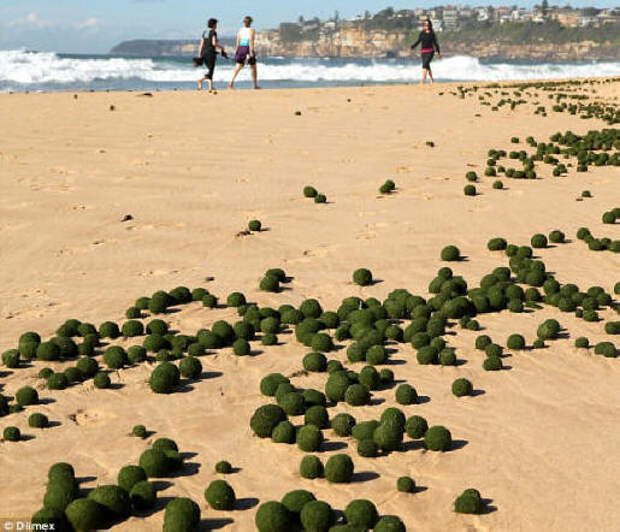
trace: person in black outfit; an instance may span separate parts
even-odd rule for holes
[[[438,57],[441,57],[440,48],[433,30],[431,21],[428,18],[424,23],[423,28],[416,42],[411,47],[412,50],[416,48],[418,44],[421,44],[422,74],[421,83],[425,83],[427,72],[432,83],[434,80],[430,64],[433,58],[436,49]]]
[[[200,63],[205,65],[208,70],[204,77],[198,81],[198,90],[202,90],[204,81],[207,81],[209,85],[209,92],[213,92],[213,74],[215,69],[217,53],[219,51],[223,57],[227,57],[223,48],[219,43],[217,33],[217,19],[212,18],[208,20],[207,29],[203,32],[200,46],[198,67]]]

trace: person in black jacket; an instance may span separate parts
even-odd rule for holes
[[[423,28],[417,40],[411,47],[412,50],[416,48],[418,44],[421,44],[422,74],[421,83],[425,83],[427,74],[430,78],[432,84],[434,80],[430,64],[436,49],[438,57],[441,57],[440,48],[433,30],[431,21],[428,19],[423,23]]]

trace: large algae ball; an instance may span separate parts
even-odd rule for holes
[[[328,481],[334,483],[346,483],[350,482],[353,476],[354,468],[353,462],[349,456],[344,454],[339,454],[331,457],[328,460],[325,467],[325,475]]]
[[[427,449],[434,451],[448,451],[452,445],[452,440],[450,431],[442,426],[433,426],[428,429],[424,436],[424,441]]]
[[[256,527],[259,532],[290,532],[292,526],[291,519],[291,514],[285,505],[279,502],[271,501],[260,505],[255,517],[255,523]]]
[[[353,273],[353,282],[361,286],[368,286],[372,284],[373,278],[372,274],[370,270],[365,268],[360,268]]]
[[[286,413],[284,411],[280,406],[274,405],[263,405],[256,410],[251,419],[250,426],[256,435],[262,438],[271,437],[273,431],[278,424],[287,419]]]
[[[233,488],[224,480],[216,480],[211,482],[205,491],[205,498],[208,503],[213,509],[222,511],[223,510],[229,511],[234,509],[236,498]]]

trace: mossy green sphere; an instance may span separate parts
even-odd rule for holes
[[[325,372],[327,368],[327,358],[321,353],[313,352],[306,355],[303,360],[303,366],[307,371],[314,372]]]
[[[150,376],[149,383],[152,391],[161,394],[166,394],[172,392],[176,386],[178,386],[180,379],[180,371],[175,365],[168,362],[163,362],[154,369]]]
[[[429,428],[424,436],[424,442],[427,449],[434,451],[449,451],[452,445],[452,439],[450,431],[444,427],[437,425]]]
[[[331,373],[325,385],[325,394],[330,401],[337,402],[345,401],[345,394],[351,382],[345,372],[341,371],[336,371],[338,372]]]
[[[402,443],[404,429],[400,425],[387,422],[381,422],[374,431],[373,435],[373,439],[380,449],[388,452],[398,450]]]
[[[211,508],[221,511],[230,511],[234,509],[236,498],[233,488],[224,480],[216,480],[211,482],[205,491],[204,495],[207,502]]]
[[[17,442],[21,440],[21,433],[18,427],[12,426],[8,426],[3,431],[3,440],[10,442]]]
[[[484,360],[483,364],[483,368],[487,371],[497,371],[503,368],[502,358],[495,356],[489,356]]]
[[[291,513],[299,516],[304,506],[308,503],[316,500],[315,496],[311,492],[301,489],[291,491],[284,495],[281,502]]]
[[[356,422],[355,418],[349,414],[345,413],[338,413],[331,421],[331,427],[337,435],[343,437],[350,436],[352,432],[353,427],[355,426]]]
[[[13,350],[8,350],[2,353],[2,362],[7,368],[14,369],[18,367],[20,362],[20,354],[18,350],[12,349]]]
[[[145,471],[142,467],[134,465],[129,465],[121,468],[118,473],[117,484],[128,492],[130,492],[134,485],[139,482],[147,480],[147,476]]]
[[[395,398],[398,403],[402,405],[409,405],[417,403],[418,398],[416,390],[411,385],[407,384],[401,384],[396,390],[395,394]]]
[[[188,498],[177,498],[169,502],[164,513],[164,517],[163,532],[192,532],[199,529],[200,525],[200,519],[201,515],[200,508],[194,501]]]
[[[404,524],[400,518],[396,516],[392,515],[385,515],[380,518],[377,523],[374,529],[374,532],[406,532],[406,528]]]
[[[372,458],[377,457],[379,452],[379,448],[376,442],[372,439],[364,439],[358,441],[357,449],[358,455],[364,457],[368,458]]]
[[[260,385],[260,390],[263,395],[272,397],[276,395],[275,394],[279,385],[283,383],[290,383],[290,380],[286,377],[279,373],[273,373],[266,376],[261,380]]]
[[[542,234],[535,234],[531,239],[531,244],[533,248],[537,248],[538,249],[542,248],[546,248],[548,244],[548,241],[546,236]]]
[[[602,355],[608,358],[615,358],[617,355],[617,351],[615,345],[611,342],[601,342],[596,344],[594,349],[594,353],[598,355]]]
[[[260,232],[262,228],[262,224],[261,221],[254,219],[256,220],[251,220],[248,224],[248,229],[252,232]]]
[[[135,425],[132,429],[131,435],[135,437],[138,437],[143,439],[146,438],[147,434],[147,430],[145,426],[143,425]]]
[[[413,493],[416,487],[415,482],[412,478],[407,476],[404,476],[397,479],[397,491],[405,493]]]
[[[47,385],[48,389],[53,390],[62,390],[66,389],[69,384],[67,377],[62,373],[54,373],[48,377],[47,381]]]
[[[451,245],[443,248],[440,255],[441,260],[446,261],[457,261],[461,258],[459,249],[455,246]]]
[[[107,373],[100,372],[95,375],[93,381],[95,388],[100,389],[106,389],[111,387],[111,379]],[[51,379],[51,377],[48,381],[48,385]]]
[[[109,369],[117,370],[123,368],[128,360],[127,355],[125,351],[122,347],[117,346],[113,346],[108,348],[104,354],[103,360]]]
[[[456,365],[457,358],[456,357],[455,350],[452,348],[446,348],[441,350],[439,354],[439,363],[443,366],[452,366]]]
[[[189,356],[182,359],[179,364],[179,368],[181,376],[188,379],[198,379],[202,373],[203,367],[201,362],[197,357]]]
[[[327,532],[335,520],[333,511],[330,505],[322,501],[313,500],[304,505],[300,513],[300,521],[305,531],[320,532]]]
[[[459,378],[454,381],[452,385],[452,393],[457,397],[461,397],[471,395],[473,390],[473,386],[469,380],[464,378]]]
[[[515,350],[523,350],[526,345],[525,339],[522,335],[518,334],[513,334],[508,337],[506,346],[507,345],[508,349]]]
[[[227,306],[232,307],[239,307],[246,304],[246,298],[243,293],[237,292],[233,292],[228,295],[227,300]]]
[[[379,517],[376,506],[371,501],[364,499],[358,499],[350,502],[347,506],[344,511],[347,523],[355,527],[359,527],[361,529],[373,529],[377,522]]]
[[[481,514],[483,510],[483,506],[481,498],[472,493],[464,493],[455,499],[454,506],[454,511],[458,513],[471,514]]]
[[[297,430],[296,439],[297,446],[304,452],[317,452],[323,440],[323,435],[320,429],[315,425],[311,424],[309,425],[304,425]]]
[[[164,452],[156,449],[147,449],[140,455],[139,464],[145,472],[148,478],[161,478],[167,476],[170,470],[170,464]]]
[[[49,425],[49,420],[47,416],[41,413],[32,413],[28,418],[28,423],[29,427],[34,428],[47,428]]]
[[[324,333],[317,333],[312,337],[311,346],[314,351],[326,353],[325,352],[331,352],[334,348],[333,342],[331,338],[328,334]]]
[[[54,374],[53,370],[51,368],[45,367],[39,371],[38,376],[39,378],[47,380],[50,376]]]
[[[408,436],[413,439],[419,439],[423,437],[428,429],[428,425],[426,419],[417,415],[409,417],[406,421],[405,426],[405,430]]]
[[[230,462],[224,460],[216,463],[215,468],[216,473],[223,474],[230,474],[233,472],[233,468]]]
[[[292,525],[290,512],[284,504],[274,501],[270,501],[260,505],[255,517],[255,523],[256,527],[259,532],[290,532]]]
[[[361,384],[352,384],[346,389],[344,399],[349,405],[354,406],[360,406],[367,405],[370,401],[370,395],[367,388]]]
[[[54,361],[60,359],[60,348],[55,342],[50,341],[48,342],[44,342],[39,344],[36,351],[36,357],[38,360],[49,361]]]
[[[72,465],[68,463],[64,462],[59,462],[54,464],[48,469],[48,473],[47,477],[50,482],[58,480],[75,480],[75,471]]]
[[[251,351],[251,347],[248,341],[244,339],[239,338],[233,342],[233,351],[235,355],[240,356],[245,356],[250,355]]]
[[[37,404],[39,400],[38,392],[33,388],[29,386],[24,386],[17,391],[15,395],[16,402],[21,406],[25,406]]]
[[[311,479],[319,478],[323,476],[324,472],[324,468],[322,462],[316,455],[310,455],[303,458],[300,463],[300,474],[302,478]]]
[[[355,439],[359,441],[367,439],[372,439],[375,431],[380,423],[374,419],[369,421],[361,422],[355,425],[352,429],[352,435]]]
[[[364,268],[360,268],[353,273],[353,282],[361,286],[368,286],[372,284],[373,280],[372,272],[368,269]]]
[[[71,502],[65,509],[65,515],[67,520],[75,531],[87,531],[99,529],[103,525],[105,520],[100,505],[90,498],[79,498]]]
[[[326,195],[318,193],[314,198],[314,202],[318,204],[323,204],[327,202],[327,200]]]
[[[349,456],[344,454],[337,454],[329,458],[325,466],[325,476],[328,481],[332,483],[347,483],[352,480],[354,471],[354,466],[353,462]]]
[[[282,398],[278,402],[287,415],[291,415],[291,416],[303,414],[305,410],[305,402],[303,397],[300,393],[294,392],[289,392],[284,394]]]
[[[307,409],[304,416],[304,421],[306,425],[311,424],[315,425],[320,429],[324,429],[330,426],[328,410],[324,406],[320,405],[315,405],[308,408]]]
[[[78,496],[78,487],[74,478],[70,478],[58,478],[50,479],[44,497],[43,504],[45,508],[60,511],[64,511],[69,504]]]
[[[139,321],[135,320],[131,320],[124,323],[121,330],[123,336],[128,337],[135,337],[140,336],[144,334],[144,325]]]
[[[463,190],[464,191],[464,195],[474,197],[472,196],[476,196],[477,192],[476,187],[473,185],[466,185]]]
[[[284,411],[280,406],[268,404],[270,405],[264,405],[258,408],[253,415],[250,421],[250,427],[257,436],[263,438],[271,437],[273,431],[278,424],[287,419],[286,413]]]
[[[132,505],[135,509],[143,511],[154,507],[156,502],[157,494],[154,484],[147,481],[140,481],[133,486],[130,492],[130,500]]]
[[[105,485],[97,487],[89,493],[88,498],[100,505],[103,509],[106,515],[113,519],[123,519],[129,516],[131,509],[131,505],[128,492],[120,486],[114,485]]]

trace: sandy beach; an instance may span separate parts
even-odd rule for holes
[[[609,127],[603,120],[553,112],[546,91],[525,89],[525,104],[495,111],[478,100],[478,92],[455,97],[456,85],[440,84],[324,89],[204,92],[0,94],[0,287],[0,352],[15,348],[21,333],[35,330],[47,339],[69,317],[92,323],[125,322],[124,312],[139,297],[180,286],[204,287],[224,301],[235,290],[262,306],[299,305],[306,298],[317,298],[325,310],[336,310],[345,296],[386,298],[397,287],[429,298],[428,286],[440,267],[448,265],[472,287],[497,266],[508,266],[508,256],[487,250],[487,241],[495,236],[526,246],[534,233],[565,232],[569,242],[534,250],[561,283],[576,283],[582,290],[599,285],[612,294],[620,273],[620,256],[610,251],[594,252],[574,235],[584,225],[596,235],[620,240],[620,224],[602,224],[601,215],[620,204],[619,167],[602,166],[553,178],[550,165],[537,165],[539,180],[502,178],[504,190],[491,187],[496,178],[484,176],[488,149],[527,150],[526,137],[546,142],[556,131],[580,134]],[[418,365],[411,344],[399,344],[387,367],[429,400],[400,409],[449,428],[456,445],[447,453],[434,453],[414,445],[378,458],[360,458],[353,438],[339,438],[328,428],[321,460],[338,453],[350,453],[359,474],[351,484],[331,485],[325,479],[303,480],[297,471],[304,453],[294,445],[278,445],[253,435],[248,422],[257,407],[273,400],[260,395],[259,382],[267,373],[298,374],[308,349],[290,332],[279,335],[281,345],[265,347],[254,341],[255,356],[237,357],[228,347],[200,357],[207,376],[175,394],[157,395],[148,388],[154,361],[112,372],[113,389],[96,390],[91,380],[62,391],[48,390],[37,374],[44,365],[59,370],[75,363],[34,361],[19,369],[0,368],[0,393],[11,397],[22,385],[34,386],[46,403],[0,418],[0,428],[13,424],[33,438],[18,443],[0,442],[0,517],[28,519],[42,504],[50,464],[70,461],[86,488],[115,482],[119,467],[134,463],[155,438],[171,437],[188,456],[182,473],[160,485],[159,499],[188,496],[202,507],[202,529],[253,530],[257,505],[303,487],[340,510],[352,499],[370,498],[382,514],[399,515],[409,530],[612,531],[619,524],[620,358],[606,358],[573,346],[575,338],[586,335],[592,343],[615,340],[603,328],[619,315],[608,307],[598,312],[603,321],[587,322],[547,305],[530,313],[503,312],[479,315],[482,333],[454,327],[446,338],[464,364],[452,367]],[[511,333],[522,333],[530,345],[541,322],[556,317],[569,334],[539,350],[510,352],[503,371],[484,371],[484,354],[474,348],[475,337],[486,333],[503,346]],[[209,309],[195,302],[163,316],[172,329],[191,335],[221,319],[239,321],[234,308]],[[395,406],[394,387],[372,392],[376,404],[354,408],[343,402],[329,409],[330,416],[348,411],[359,421],[378,419],[385,407]],[[208,508],[202,492],[215,478],[225,478],[237,492],[238,508],[228,513]],[[490,500],[485,515],[463,515],[453,512],[453,499],[472,486]],[[573,89],[595,101],[618,106],[620,84],[616,81]],[[114,527],[118,531],[161,530],[164,503],[147,517],[132,517]],[[280,294],[261,292],[258,285],[266,269],[282,267],[293,279]],[[455,398],[449,387],[458,376],[470,379],[478,393],[471,397]],[[294,386],[324,390],[325,373],[291,377]],[[359,267],[369,268],[380,282],[368,287],[355,286],[350,275]],[[42,412],[57,425],[44,430],[28,428],[28,414]],[[468,260],[447,264],[440,260],[441,249],[455,244]],[[398,493],[395,479],[409,474],[420,488],[415,494]],[[466,171],[478,172],[477,197],[463,195]],[[320,205],[302,196],[307,184],[326,194],[328,203]],[[238,471],[225,477],[213,471],[219,460],[229,460]],[[129,435],[138,422],[154,433],[144,440]],[[385,196],[377,191],[386,178],[396,181],[396,192]],[[249,219],[261,219],[265,231],[244,234]],[[534,114],[536,100],[549,109],[547,117]],[[346,348],[327,355],[346,363]],[[140,337],[113,342],[126,347],[142,341]],[[581,200],[582,190],[591,190],[592,198]]]

